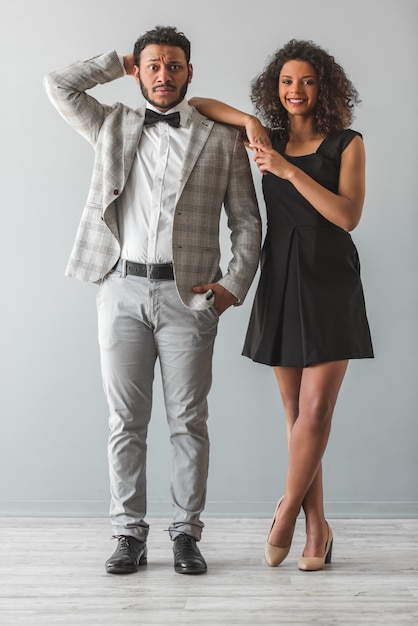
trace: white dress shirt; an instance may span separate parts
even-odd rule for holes
[[[131,261],[145,263],[160,263],[172,261],[172,227],[175,204],[185,152],[190,138],[190,118],[191,106],[184,100],[166,113],[176,111],[180,112],[180,126],[175,128],[164,122],[144,126],[130,173],[123,192],[116,201],[121,245],[121,257]],[[156,109],[147,102],[147,108]]]

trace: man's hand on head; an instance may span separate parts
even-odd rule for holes
[[[123,61],[125,70],[128,75],[134,75],[135,62],[133,53],[130,53],[130,54],[123,56]]]

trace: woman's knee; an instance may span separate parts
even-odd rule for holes
[[[314,395],[306,400],[300,408],[300,415],[309,423],[310,427],[316,430],[321,430],[328,429],[331,422],[335,405],[335,401],[331,398],[321,395]]]

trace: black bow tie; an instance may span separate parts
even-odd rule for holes
[[[155,111],[150,109],[146,109],[145,114],[145,125],[153,124],[161,121],[166,122],[170,125],[174,127],[178,127],[180,123],[180,112],[174,112],[166,115],[160,114]]]

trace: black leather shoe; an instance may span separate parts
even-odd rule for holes
[[[139,566],[145,565],[147,562],[147,548],[146,543],[139,540],[131,536],[119,535],[121,536],[114,537],[118,539],[118,545],[112,556],[106,561],[105,566],[107,572],[113,574],[126,574],[136,572]]]
[[[188,574],[201,574],[207,572],[207,565],[198,547],[195,539],[189,535],[185,534],[181,534],[173,541],[174,563],[174,568],[177,573]]]

